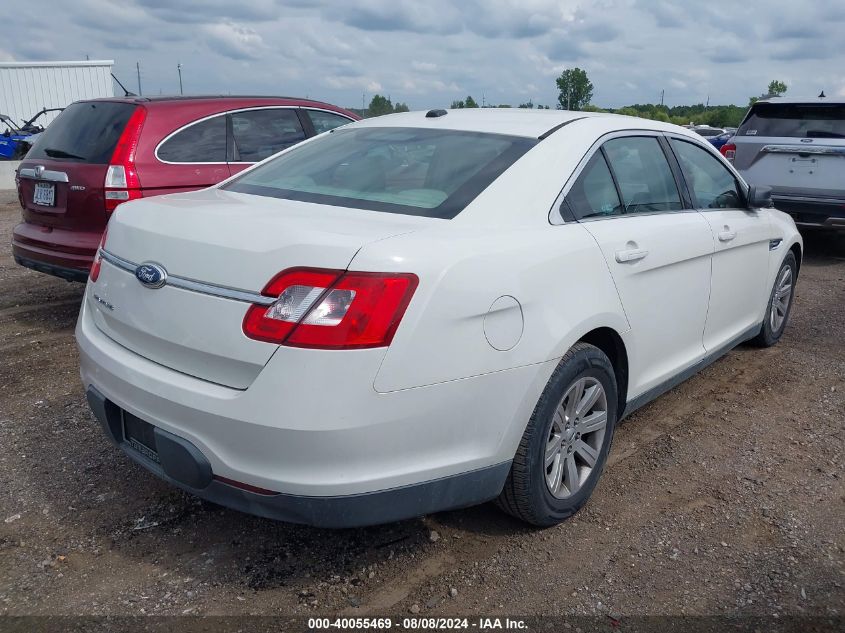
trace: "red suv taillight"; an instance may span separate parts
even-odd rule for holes
[[[720,151],[725,158],[731,162],[733,162],[735,158],[736,152],[736,145],[733,143],[725,143],[720,149]]]
[[[89,275],[91,281],[96,283],[100,272],[102,259],[101,254],[101,249],[103,249],[105,245],[107,237],[108,229],[106,229],[103,233],[94,258]]]
[[[130,117],[116,145],[107,170],[104,184],[105,206],[106,211],[110,212],[123,202],[142,197],[141,184],[135,166],[135,154],[140,137],[141,131],[146,118],[146,111],[144,107],[138,106]]]
[[[252,304],[246,313],[243,324],[243,331],[249,338],[287,346],[326,349],[355,349],[381,347],[389,345],[418,284],[418,276],[408,273],[376,273],[304,268],[282,271],[267,284],[261,294],[276,299],[271,305]]]

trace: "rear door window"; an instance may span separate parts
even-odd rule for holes
[[[340,126],[352,122],[349,118],[337,114],[324,111],[307,109],[306,111],[312,122],[316,134],[326,132]]]
[[[129,103],[98,101],[96,102],[76,102],[67,107],[47,128],[39,137],[29,152],[27,157],[37,159],[49,158],[93,164],[108,164],[118,141],[129,119],[137,106]]]
[[[697,202],[697,207],[704,209],[739,208],[743,206],[743,197],[738,182],[731,172],[714,156],[710,152],[691,143],[672,138],[670,142],[680,164],[687,183]]]
[[[633,136],[609,140],[604,144],[603,148],[620,193],[625,214],[678,211],[684,208],[673,174],[659,141],[655,137],[643,136]]]
[[[622,208],[616,187],[602,151],[597,151],[586,165],[567,195],[566,201],[577,220],[595,217],[602,217],[621,214]]]
[[[293,145],[302,141],[306,136],[295,110],[277,108],[235,112],[231,113],[232,129],[234,144],[234,162],[258,162]]]
[[[161,161],[176,163],[226,163],[226,124],[225,115],[221,114],[190,125],[178,131],[162,143],[158,148],[156,155]]]
[[[802,138],[845,138],[845,104],[791,104],[763,103],[754,105],[751,111],[738,130],[737,136],[783,137]]]

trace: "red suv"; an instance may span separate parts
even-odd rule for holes
[[[23,209],[23,222],[15,227],[11,247],[16,263],[70,280],[85,281],[110,213],[121,203],[131,199],[203,188],[217,183],[252,164],[316,134],[358,119],[357,115],[332,105],[303,99],[259,97],[131,97],[79,101],[66,108],[40,136],[19,167],[16,180],[19,199]]]

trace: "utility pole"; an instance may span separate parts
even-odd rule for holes
[[[142,95],[141,83],[140,66],[139,62],[136,62],[137,81],[138,85],[138,92],[139,96]]]
[[[660,105],[663,106],[664,104],[664,97],[665,89],[663,90],[661,90],[661,94]]]
[[[181,63],[177,63],[177,69],[179,78],[180,94],[181,96],[183,93],[183,87],[182,78],[181,67],[182,69]]]
[[[365,93],[362,93],[362,118],[365,118]]]

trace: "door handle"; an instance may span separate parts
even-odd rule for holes
[[[644,258],[648,255],[649,251],[642,249],[629,249],[627,250],[620,250],[615,253],[615,258],[618,263],[632,262],[640,260]]]
[[[724,230],[718,233],[718,239],[722,242],[728,242],[736,238],[737,234],[736,231],[728,230]]]

